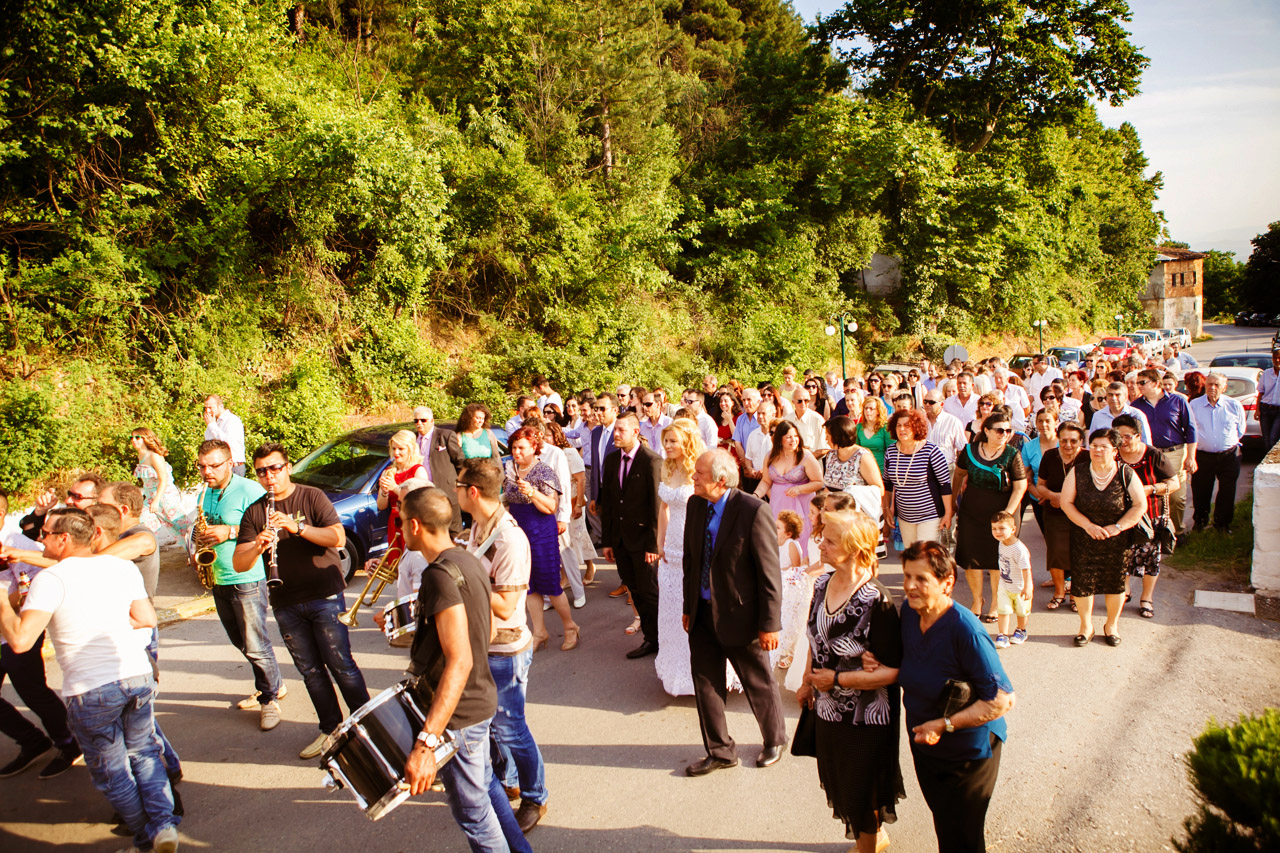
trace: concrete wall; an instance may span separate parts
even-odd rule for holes
[[[1255,469],[1253,486],[1254,502],[1253,509],[1254,543],[1251,577],[1251,583],[1260,594],[1280,598],[1280,445],[1276,445]]]
[[[1149,275],[1146,292],[1139,301],[1150,316],[1154,328],[1187,327],[1194,337],[1203,334],[1203,259],[1183,260],[1170,259],[1157,262]]]

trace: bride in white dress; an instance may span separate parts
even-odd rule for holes
[[[662,445],[666,457],[663,463],[663,478],[657,490],[662,504],[659,514],[658,537],[660,545],[658,570],[659,602],[658,624],[659,650],[655,662],[656,671],[666,692],[672,696],[692,695],[694,691],[688,637],[683,627],[683,545],[687,503],[693,493],[692,476],[695,460],[706,450],[696,422],[681,417],[662,431]],[[731,667],[727,666],[727,682],[731,689],[740,690],[740,685]]]

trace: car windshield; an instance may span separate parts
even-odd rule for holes
[[[389,458],[387,446],[366,444],[346,439],[338,439],[314,451],[294,466],[291,477],[293,481],[316,487],[329,492],[342,492],[355,491],[362,487]]]
[[[1220,355],[1211,360],[1209,367],[1227,367],[1232,366],[1255,367],[1265,370],[1271,368],[1271,359],[1269,355],[1262,353],[1248,353],[1244,354]]]
[[[1114,348],[1123,348],[1129,345],[1131,341],[1113,338],[1108,338],[1102,340],[1102,346]]]

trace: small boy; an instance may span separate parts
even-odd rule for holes
[[[1026,641],[1033,586],[1030,555],[1028,549],[1015,535],[1016,518],[1008,511],[1001,511],[992,516],[991,523],[992,535],[998,540],[999,590],[997,597],[998,633],[994,643],[997,649],[1007,648],[1011,644],[1021,644]],[[1017,614],[1017,627],[1010,638],[1008,631],[1010,616]]]

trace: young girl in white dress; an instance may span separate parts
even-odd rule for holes
[[[771,652],[771,664],[786,669],[793,661],[798,638],[804,633],[808,612],[807,607],[812,588],[806,578],[807,563],[802,554],[798,540],[805,526],[800,516],[792,511],[784,510],[779,512],[775,521],[779,548],[779,560],[782,584],[782,597],[781,612],[782,628],[778,647]]]

